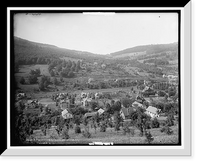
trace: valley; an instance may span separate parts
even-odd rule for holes
[[[15,80],[15,100],[16,108],[13,113],[21,119],[23,119],[25,127],[22,127],[23,123],[16,125],[17,130],[16,135],[19,136],[16,145],[21,144],[56,144],[71,145],[76,144],[85,145],[93,141],[112,142],[116,144],[179,144],[179,95],[178,91],[179,87],[178,43],[139,46],[112,53],[105,55],[95,54],[88,52],[65,49],[50,45],[32,42],[19,38],[15,37],[14,42],[15,72],[14,76]],[[135,102],[141,106],[135,106]],[[64,102],[66,104],[64,109],[63,107]],[[147,110],[156,108],[156,110]]]

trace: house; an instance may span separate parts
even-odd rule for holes
[[[104,111],[101,107],[97,112],[98,112],[100,116],[102,114],[106,111],[105,110]]]
[[[140,103],[136,101],[132,103],[132,107],[142,107],[144,106]]]
[[[99,64],[96,62],[94,62],[93,65],[97,66]]]
[[[82,106],[85,106],[83,107],[89,106],[89,102],[93,101],[92,100],[91,98],[84,98],[81,102]]]
[[[102,69],[105,69],[107,67],[105,66],[107,65],[103,64],[101,65]]]
[[[65,119],[69,119],[73,118],[73,115],[70,113],[69,112],[67,109],[64,110],[60,113],[62,113],[62,117]]]
[[[130,107],[128,108],[122,107],[120,111],[120,114],[121,116],[124,120],[129,118],[131,113],[135,111],[136,111],[134,107]]]
[[[81,94],[81,98],[86,98],[87,97],[87,93],[82,92]]]
[[[137,102],[142,104],[145,100],[146,101],[143,97],[139,96],[136,96],[136,98]]]
[[[87,118],[89,118],[94,116],[99,112],[88,112],[90,113],[85,113],[84,117]]]
[[[150,106],[146,109],[145,113],[150,116],[152,117],[150,118],[159,117],[159,114],[158,114],[160,111],[160,109],[155,108],[157,107]]]
[[[93,83],[95,80],[93,78],[89,78],[88,81],[88,83]]]
[[[148,88],[144,87],[146,88],[142,91],[142,95],[145,97],[149,97],[149,95],[155,95],[156,93],[154,90],[149,87]]]
[[[99,99],[100,95],[99,93],[95,93],[95,99]]]
[[[123,119],[127,118],[129,114],[128,112],[128,108],[122,107],[121,111],[120,109],[120,114]]]

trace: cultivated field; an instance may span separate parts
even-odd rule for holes
[[[89,139],[80,134],[75,133],[73,129],[69,129],[69,134],[70,138],[68,139],[64,139],[60,137],[54,127],[47,130],[47,134],[45,137],[41,130],[35,130],[31,136],[27,141],[32,140],[34,143],[34,141],[39,144],[45,144],[43,143],[54,144],[63,144],[67,145],[80,144],[88,144],[94,142],[112,142],[115,144],[149,144],[145,141],[146,139],[143,135],[143,137],[140,136],[140,132],[137,128],[133,127],[129,128],[134,131],[134,134],[128,133],[130,134],[124,134],[124,133],[121,127],[121,130],[116,132],[113,128],[107,128],[106,132],[100,132],[100,128],[95,129],[90,127],[89,130],[92,135]],[[178,144],[179,140],[178,129],[178,125],[176,125],[171,127],[173,131],[173,135],[166,135],[166,133],[164,133],[160,132],[160,128],[154,128],[149,130],[154,138],[154,140],[151,144]],[[81,127],[82,133],[85,130],[83,125],[81,125]]]

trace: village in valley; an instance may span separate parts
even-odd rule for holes
[[[48,145],[119,145],[181,145],[181,131],[180,82],[180,68],[179,64],[180,58],[180,48],[178,28],[178,14],[174,12],[167,13],[151,12],[137,13],[103,12],[93,12],[73,13],[67,12],[61,13],[44,13],[38,14],[16,13],[11,15],[13,22],[11,26],[13,33],[10,38],[11,80],[11,142],[11,146]]]
[[[94,142],[111,143],[114,145],[122,144],[126,145],[143,144],[180,144],[179,109],[179,84],[178,61],[178,44],[176,43],[160,46],[157,52],[157,45],[151,45],[152,49],[144,47],[138,53],[134,53],[134,49],[107,55],[96,55],[86,52],[81,52],[61,49],[57,47],[32,42],[15,37],[15,77],[16,81],[15,100],[15,109],[11,109],[15,116],[15,131],[13,135],[15,145],[35,145],[39,144],[78,145],[87,145]]]

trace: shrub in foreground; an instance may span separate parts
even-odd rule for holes
[[[145,135],[146,139],[145,140],[149,145],[154,139],[150,132],[147,132],[146,130]]]
[[[160,131],[163,132],[164,132],[168,135],[169,135],[173,134],[173,130],[168,126],[163,127]]]
[[[160,126],[160,124],[158,120],[156,119],[158,118],[154,118],[151,122],[151,127],[154,128],[159,128]]]

